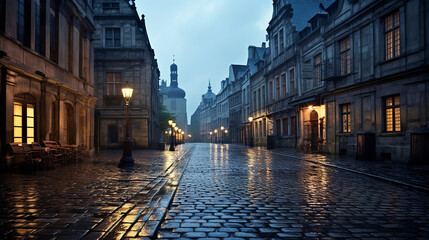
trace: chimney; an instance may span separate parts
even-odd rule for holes
[[[262,42],[262,48],[266,48],[266,43],[264,42]]]

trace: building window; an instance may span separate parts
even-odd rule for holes
[[[265,107],[266,104],[265,103],[266,99],[265,101],[266,96],[265,98],[266,95],[265,90],[265,86],[262,86],[262,107]]]
[[[118,0],[105,0],[103,3],[103,12],[106,13],[115,13],[119,12],[119,4]]]
[[[106,28],[105,33],[106,33],[105,38],[105,43],[106,47],[120,47],[120,43],[121,35],[120,28]]]
[[[393,95],[395,96],[390,96],[385,98],[385,131],[388,132],[400,132],[401,130],[400,108],[400,96],[398,95]]]
[[[116,143],[120,142],[118,140],[118,128],[115,126],[109,126],[108,129],[108,135],[109,143]]]
[[[276,95],[277,99],[280,99],[281,98],[280,85],[280,79],[278,76],[276,79]]]
[[[24,46],[29,47],[31,47],[31,40],[30,36],[31,32],[31,1],[27,0],[17,0],[17,4],[16,8],[17,12],[16,18],[17,17],[16,21],[17,25],[17,40],[24,44]]]
[[[346,37],[340,41],[340,65],[341,75],[345,75],[350,73],[351,71],[351,65],[350,46],[350,37]]]
[[[7,0],[0,0],[0,32],[4,32],[5,28],[5,1]]]
[[[345,133],[350,133],[351,131],[351,117],[350,108],[350,104],[343,104],[341,105],[340,106],[341,111],[342,127],[342,132]]]
[[[57,1],[50,1],[50,52],[50,59],[55,62],[58,62],[58,8]]]
[[[288,127],[289,123],[288,122],[288,118],[283,118],[283,136],[287,136],[289,135],[288,131]]]
[[[274,100],[273,87],[273,83],[271,80],[269,83],[269,92],[270,102],[273,102]]]
[[[121,80],[121,73],[106,73],[107,92],[107,95],[112,96],[120,96],[122,95],[121,90],[122,85]]]
[[[317,54],[314,59],[315,67],[314,65],[315,73],[315,86],[319,86],[321,82],[322,67],[321,62],[321,54]]]
[[[29,143],[29,144],[35,141],[35,109],[33,104],[27,104],[20,102],[14,102],[14,142],[18,142]]]
[[[295,91],[295,84],[294,73],[294,69],[292,69],[289,71],[290,81],[290,91],[291,95],[295,94],[294,89]]]
[[[281,136],[282,131],[281,130],[281,119],[277,119],[276,122],[276,136]]]
[[[282,88],[282,96],[285,97],[286,97],[286,90],[287,92],[286,87],[286,74],[282,74],[281,76]]]
[[[278,38],[278,34],[275,34],[274,37],[274,45],[275,55],[276,57],[279,53]]]
[[[292,135],[296,135],[297,130],[296,125],[296,116],[292,116],[291,119],[291,131],[292,129],[291,133]]]
[[[392,13],[386,16],[384,20],[385,30],[385,57],[386,59],[390,59],[396,57],[400,55],[400,27],[399,14],[399,10],[397,10]]]
[[[280,33],[280,52],[283,52],[284,48],[284,33],[283,29],[281,29],[279,35]]]
[[[45,8],[44,0],[36,0],[35,3],[35,51],[43,55],[45,55]]]

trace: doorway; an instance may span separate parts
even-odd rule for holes
[[[310,120],[311,138],[311,151],[313,152],[317,152],[319,148],[319,140],[318,121],[318,114],[314,109],[310,114]]]

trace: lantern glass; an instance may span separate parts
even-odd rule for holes
[[[253,121],[253,117],[249,117],[248,119],[250,123],[251,122]]]
[[[131,99],[133,92],[133,88],[132,88],[128,85],[124,86],[122,89],[122,93],[125,100],[128,101]]]

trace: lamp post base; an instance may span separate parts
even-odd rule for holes
[[[133,140],[130,138],[128,138],[123,141],[123,154],[119,164],[118,167],[123,167],[130,166],[134,165],[134,160],[132,156],[132,152]]]

